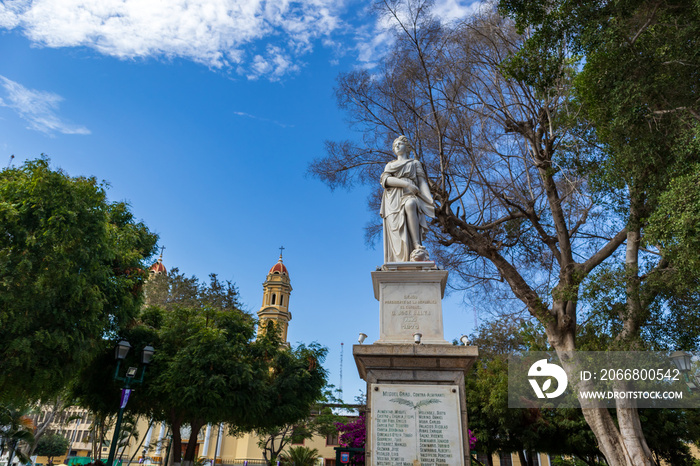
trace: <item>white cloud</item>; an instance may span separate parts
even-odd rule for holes
[[[283,128],[290,128],[295,125],[282,123],[277,121],[257,116],[243,112],[237,111],[232,112],[238,116],[266,122],[274,124]]]
[[[432,12],[434,16],[445,22],[451,22],[457,20],[463,19],[476,13],[486,7],[486,3],[480,0],[472,0],[465,2],[458,0],[437,0],[434,4]]]
[[[277,79],[281,73],[294,72],[298,67],[293,64],[299,56],[311,50],[314,40],[328,36],[337,28],[340,22],[335,0],[33,0],[6,0],[0,7],[0,28],[21,28],[23,33],[36,44],[49,47],[68,47],[83,46],[93,48],[103,54],[126,59],[152,57],[181,57],[215,68],[234,67],[254,77],[259,77],[261,68]],[[274,50],[267,48],[264,54],[254,52],[257,41],[271,40]]]
[[[394,33],[398,27],[397,18],[388,12],[377,15],[375,23],[363,26],[356,31],[356,50],[361,67],[369,69],[375,67],[378,60],[385,55],[395,40]],[[469,17],[486,7],[486,3],[481,0],[437,0],[433,3],[431,14],[445,24]],[[407,22],[409,13],[403,8],[399,8],[396,12],[399,21]]]
[[[300,64],[292,62],[287,54],[279,46],[268,45],[265,56],[257,55],[254,57],[250,72],[246,75],[250,79],[256,79],[265,76],[274,81],[289,73],[298,71],[300,68]]]
[[[391,20],[386,17],[372,18],[369,13],[371,2],[364,0],[5,0],[0,3],[0,28],[19,30],[36,45],[50,47],[89,47],[103,54],[124,59],[149,58],[183,58],[214,68],[230,69],[250,79],[264,78],[278,80],[288,74],[297,72],[304,64],[302,58],[318,44],[333,49],[338,57],[344,55],[348,48],[347,39],[353,36],[356,42],[353,47],[362,66],[371,67],[386,51],[391,44]],[[474,13],[481,4],[479,0],[435,0],[433,14],[447,22]],[[363,9],[350,23],[341,17],[351,15]]]
[[[49,134],[56,132],[67,134],[91,134],[86,127],[63,122],[56,114],[63,97],[53,93],[28,89],[20,84],[0,75],[0,106],[8,107],[16,111],[20,117],[29,122],[29,128]]]

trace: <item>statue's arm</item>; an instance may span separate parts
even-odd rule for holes
[[[433,204],[433,200],[429,185],[425,177],[418,177],[418,187],[422,198],[431,204]]]
[[[427,177],[422,163],[418,163],[417,176],[418,186],[420,193],[420,197],[424,199],[428,204],[433,205],[434,201],[431,194],[429,185],[427,181]]]
[[[392,176],[389,176],[384,179],[384,183],[383,183],[385,187],[392,187],[405,188],[410,190],[412,186],[417,189],[414,183],[407,179],[400,178]]]

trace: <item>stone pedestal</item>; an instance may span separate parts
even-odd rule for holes
[[[382,269],[372,273],[372,278],[375,298],[380,301],[380,337],[376,344],[414,344],[414,333],[420,333],[422,344],[451,344],[444,339],[442,312],[442,300],[449,272],[436,269],[434,262],[385,263]]]
[[[444,339],[442,304],[448,273],[437,268],[433,262],[401,262],[385,264],[372,275],[375,298],[380,302],[380,338],[373,345],[354,345],[353,353],[360,377],[367,382],[367,419],[366,466],[470,466],[465,391],[465,374],[478,355],[477,347],[454,346]],[[421,333],[419,344],[415,343],[414,336]]]
[[[469,453],[464,374],[474,362],[478,354],[477,347],[471,347],[436,344],[409,344],[372,345],[354,345],[353,354],[360,375],[367,383],[367,429],[366,466],[393,466],[401,464],[446,466],[469,465]]]

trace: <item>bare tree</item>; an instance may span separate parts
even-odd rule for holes
[[[373,182],[379,193],[379,176],[386,163],[392,159],[391,140],[402,133],[414,143],[417,158],[425,165],[436,207],[431,234],[432,254],[458,276],[463,287],[478,285],[491,296],[508,296],[543,325],[550,345],[559,353],[566,367],[565,352],[575,351],[581,282],[603,263],[618,261],[634,277],[639,276],[640,231],[626,229],[635,204],[624,191],[620,204],[632,210],[612,209],[592,192],[586,170],[580,165],[601,155],[576,116],[579,108],[572,96],[572,74],[565,46],[561,45],[560,69],[545,92],[504,73],[501,64],[521,47],[524,38],[516,32],[514,25],[489,8],[457,24],[444,25],[430,16],[429,2],[419,0],[382,2],[381,13],[389,16],[396,28],[395,45],[376,70],[356,70],[340,76],[336,88],[338,103],[362,137],[361,142],[326,142],[327,155],[312,162],[309,171],[333,188]],[[616,421],[608,410],[585,408],[584,415],[610,465],[653,465],[634,402],[618,400]],[[638,335],[641,306],[637,280],[629,280],[628,299],[621,314],[622,330],[615,341],[628,344]],[[378,193],[370,197],[370,206],[378,209]],[[368,228],[370,238],[381,230],[375,224]]]

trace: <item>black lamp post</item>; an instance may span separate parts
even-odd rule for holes
[[[131,392],[130,386],[133,384],[139,384],[143,382],[146,366],[150,363],[155,351],[153,347],[149,345],[143,349],[142,358],[142,370],[139,378],[135,379],[138,367],[129,367],[126,372],[125,377],[120,377],[119,372],[121,361],[125,359],[131,347],[127,341],[123,340],[117,344],[115,351],[115,357],[117,364],[113,379],[124,383],[121,392],[121,400],[114,432],[107,463],[107,466],[113,466],[123,416],[123,412]]]

